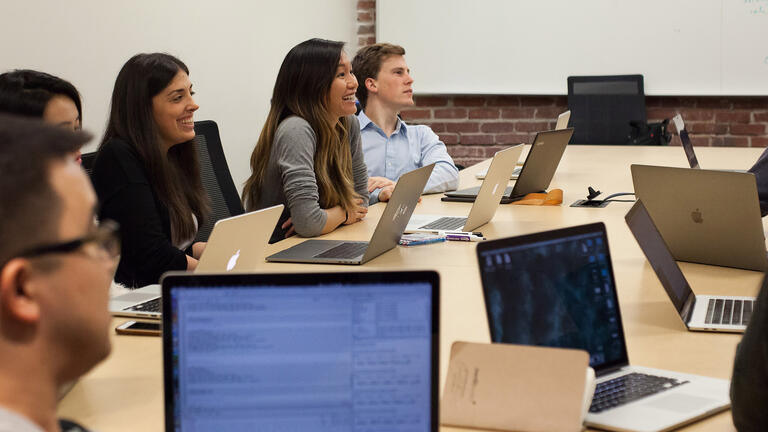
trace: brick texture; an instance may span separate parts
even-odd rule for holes
[[[428,125],[440,136],[456,163],[466,166],[476,163],[491,156],[497,151],[511,144],[532,142],[536,132],[553,128],[558,114],[567,110],[567,96],[479,95],[416,95],[415,106],[401,113],[403,119],[412,123]],[[648,122],[657,122],[680,113],[684,119],[694,146],[768,147],[768,97],[745,97],[647,96],[646,101]],[[357,18],[358,42],[361,47],[375,43],[375,0],[357,2]],[[679,137],[674,136],[671,145],[680,145]]]

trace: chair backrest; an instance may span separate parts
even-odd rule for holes
[[[218,128],[214,121],[207,120],[195,122],[195,129],[196,135],[194,140],[198,154],[202,184],[210,199],[211,213],[208,218],[199,228],[195,241],[207,241],[215,223],[219,220],[244,213],[240,197],[231,176],[223,150]]]
[[[571,142],[578,144],[625,144],[629,139],[632,129],[630,125],[631,121],[646,123],[646,111],[643,79],[643,75],[619,75],[617,76],[574,76],[568,77],[568,106],[572,113],[571,122],[574,132]]]
[[[97,156],[98,152],[92,152],[90,153],[85,153],[81,155],[82,165],[83,168],[91,179],[93,166]]]

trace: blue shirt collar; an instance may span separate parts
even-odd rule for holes
[[[369,125],[373,125],[377,130],[383,132],[365,113],[362,109],[358,115],[358,118],[361,131],[366,129]],[[406,134],[407,124],[398,117],[398,122],[393,135],[401,133]]]

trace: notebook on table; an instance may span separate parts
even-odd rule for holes
[[[751,316],[755,303],[755,297],[720,296],[696,295],[692,290],[677,263],[669,250],[641,200],[637,200],[625,217],[626,222],[657,276],[683,322],[689,330],[728,332],[744,332]]]
[[[768,265],[763,227],[755,177],[753,173],[640,165],[631,165],[631,170],[635,194],[643,203],[672,254],[676,260],[760,271],[765,271]]]
[[[682,373],[630,365],[605,228],[602,222],[540,233],[479,243],[476,249],[491,337],[496,342],[583,349],[590,353],[590,365],[598,375],[597,388],[586,421],[587,425],[610,430],[633,431],[658,431],[667,430],[726,409],[729,405],[729,381]]]
[[[215,224],[195,272],[239,272],[254,271],[264,259],[264,250],[285,206],[281,204],[275,206],[220,220]],[[161,319],[161,295],[159,285],[150,285],[110,299],[110,309],[112,315],[145,319]]]
[[[162,282],[164,302],[163,343],[165,414],[165,430],[169,432],[200,431],[299,431],[332,432],[355,430],[399,432],[437,432],[439,425],[438,405],[439,367],[439,280],[436,272],[349,272],[312,274],[277,274],[167,275]]]
[[[394,248],[398,243],[434,167],[434,163],[409,172],[400,177],[384,210],[369,242],[361,241],[326,240],[313,239],[305,241],[275,254],[268,256],[266,260],[272,262],[281,262],[360,265],[365,263],[387,251]]]
[[[424,214],[416,214],[411,217],[405,230],[407,232],[471,231],[489,222],[493,217],[500,203],[503,192],[509,182],[508,178],[510,169],[514,167],[522,152],[523,145],[519,144],[497,152],[492,159],[488,177],[483,182],[477,197],[473,204],[467,217],[459,216],[448,216]]]
[[[502,197],[501,203],[507,203],[522,199],[526,194],[544,192],[549,186],[568,143],[573,133],[573,128],[567,129],[542,132],[537,133],[519,176],[513,187],[507,187]],[[481,187],[475,187],[446,193],[443,201],[453,201],[470,202],[474,201]]]

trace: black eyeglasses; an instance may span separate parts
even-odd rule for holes
[[[107,258],[116,258],[120,253],[119,226],[116,222],[109,220],[105,220],[99,224],[96,230],[92,233],[77,239],[65,242],[39,246],[29,249],[16,256],[19,257],[31,258],[49,254],[60,254],[73,252],[89,244],[94,244]]]

